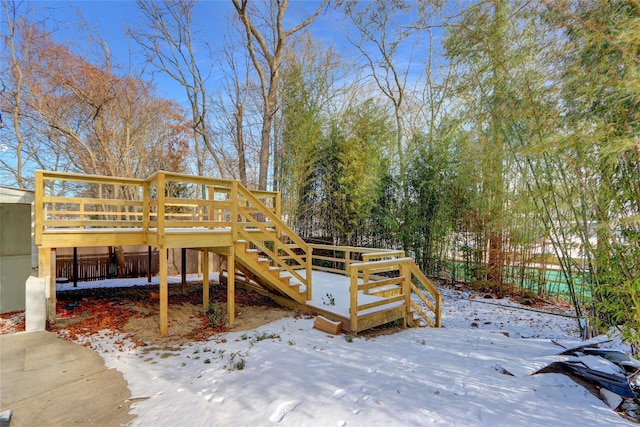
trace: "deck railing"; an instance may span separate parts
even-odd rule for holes
[[[404,257],[404,251],[398,250],[382,250],[378,248],[374,248],[347,246],[343,246],[316,244],[308,244],[313,251],[313,266],[314,270],[323,271],[345,275],[349,276],[349,265],[355,261],[365,261]]]
[[[431,313],[433,313],[433,319],[424,312],[422,308],[412,299],[411,306],[430,326],[440,328],[441,324],[442,296],[435,286],[418,267],[412,259],[410,264],[411,282],[411,289],[415,295],[417,295]],[[430,294],[432,301],[424,294],[423,290]]]
[[[230,232],[232,242],[244,240],[267,256],[275,268],[286,272],[306,287],[307,299],[312,299],[311,279],[312,269],[343,274],[351,278],[350,292],[351,328],[357,332],[358,317],[376,312],[384,320],[384,313],[404,307],[406,320],[416,312],[431,326],[440,327],[441,305],[440,294],[432,283],[402,251],[385,251],[375,248],[307,244],[281,220],[281,195],[276,192],[249,190],[237,181],[186,175],[161,171],[146,179],[135,179],[41,171],[36,172],[35,235],[36,244],[41,245],[43,233],[64,230],[92,231],[114,228],[142,233],[143,238],[155,232],[157,245],[163,246],[168,233],[190,229],[219,229]],[[376,300],[363,301],[362,295],[377,296]],[[418,302],[411,298],[412,293],[418,296]]]
[[[35,224],[35,238],[36,244],[41,244],[43,232],[48,229],[91,228],[140,228],[145,215],[142,197],[144,185],[144,180],[136,179],[128,179],[54,172],[36,171]]]
[[[442,302],[441,295],[432,282],[428,279],[411,258],[406,257],[403,250],[383,250],[375,248],[310,244],[313,250],[314,270],[342,274],[350,277],[350,315],[351,329],[358,331],[358,318],[375,313],[381,319],[385,319],[385,312],[396,310],[399,304],[403,304],[407,310],[406,315],[409,322],[413,322],[411,309],[416,313],[428,324],[433,327],[441,327],[441,310]],[[380,297],[374,302],[362,302],[361,295],[373,295]],[[423,305],[413,299],[411,295],[416,295]]]
[[[286,273],[305,286],[307,300],[312,298],[312,250],[309,245],[282,221],[281,217],[279,199],[274,210],[259,209],[261,203],[258,198],[261,194],[257,195],[238,184],[237,189],[237,197],[242,198],[243,203],[234,204],[237,208],[237,213],[244,226],[237,227],[238,237],[251,243],[267,257],[273,266]],[[305,271],[304,275],[300,274],[301,269]]]
[[[234,185],[243,188],[237,181],[201,177],[165,172],[159,172],[146,179],[136,179],[44,171],[36,171],[36,239],[42,236],[42,231],[60,229],[99,229],[104,228],[141,229],[145,232],[162,232],[169,228],[175,229],[200,227],[207,228],[230,228],[235,224],[243,225],[232,219],[232,189]],[[253,213],[277,212],[279,208],[279,192],[253,191],[244,189],[242,194],[249,194],[254,198]],[[236,203],[246,203],[246,196],[236,195]]]
[[[233,242],[244,239],[267,254],[274,265],[286,271],[306,287],[310,299],[311,293],[311,249],[281,220],[281,200],[279,192],[249,190],[238,181],[204,177],[160,171],[146,179],[137,179],[78,174],[50,171],[36,171],[35,230],[35,243],[41,246],[43,233],[66,230],[91,231],[110,229],[141,232],[145,243],[150,232],[156,234],[158,246],[164,246],[167,233],[190,229],[219,229],[231,233]],[[300,250],[293,251],[282,240],[295,243]],[[300,269],[306,270],[306,274],[301,274]],[[287,255],[285,259],[280,258],[281,254]]]
[[[424,321],[432,327],[441,327],[441,295],[429,279],[417,267],[412,258],[405,257],[397,258],[376,260],[350,264],[350,317],[351,327],[357,331],[359,319],[368,315],[380,318],[380,323],[386,318],[384,314],[396,310],[401,303],[405,309],[405,319],[408,325],[414,326],[414,322]],[[380,298],[373,302],[362,302],[362,295],[374,295]],[[423,302],[424,306],[419,305],[412,297],[413,293]],[[413,312],[419,314],[419,319],[414,319]],[[428,291],[429,298],[423,291]]]

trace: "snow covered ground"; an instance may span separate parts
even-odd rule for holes
[[[561,348],[550,340],[579,342],[577,324],[571,318],[500,306],[495,304],[514,305],[507,300],[493,301],[462,299],[458,293],[444,291],[443,329],[408,329],[395,334],[372,337],[331,336],[313,328],[313,319],[287,318],[250,331],[225,333],[208,342],[187,343],[172,347],[129,347],[121,350],[120,338],[107,332],[86,338],[105,360],[107,365],[122,372],[129,385],[134,403],[131,408],[137,416],[132,426],[521,426],[631,425],[582,387],[560,374],[529,375],[551,362]]]

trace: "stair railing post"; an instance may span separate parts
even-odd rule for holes
[[[238,181],[232,181],[231,186],[231,214],[232,242],[236,242],[238,239]]]
[[[439,328],[441,327],[441,317],[442,299],[442,295],[439,291],[435,296],[436,302],[436,311],[435,315],[436,319],[436,327]]]
[[[165,239],[165,201],[166,193],[165,176],[164,172],[158,173],[157,182],[157,243],[159,247],[164,247]]]
[[[306,248],[306,261],[305,259],[306,267],[306,298],[307,300],[311,300],[313,298],[312,293],[312,282],[313,260],[313,249],[307,245]]]
[[[357,335],[358,330],[357,326],[358,320],[358,303],[357,299],[358,287],[358,274],[359,268],[351,266],[349,267],[350,275],[350,304],[349,308],[350,316],[350,331]]]
[[[210,223],[216,220],[214,214],[215,210],[214,205],[214,200],[215,194],[213,185],[209,185],[207,188],[207,194],[206,215],[206,219],[210,224],[209,228],[211,229],[214,228],[214,225]]]
[[[399,264],[400,270],[400,275],[404,277],[403,282],[403,294],[405,298],[405,327],[407,327],[409,320],[409,316],[411,316],[411,283],[412,275],[408,261],[404,260]]]
[[[350,268],[349,264],[350,264],[351,253],[349,250],[345,250],[344,253],[344,263],[345,271],[347,275],[350,275]]]
[[[275,211],[275,213],[278,219],[282,219],[282,208],[281,193],[277,192],[274,197]],[[275,229],[276,233],[276,238],[280,239],[282,234],[282,230],[276,225]]]
[[[142,199],[142,225],[143,243],[147,243],[150,224],[150,185],[149,181],[145,181],[142,185],[142,192],[143,190]]]

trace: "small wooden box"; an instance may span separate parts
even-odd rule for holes
[[[342,329],[342,322],[335,322],[328,319],[320,315],[315,318],[314,324],[314,328],[318,329],[324,332],[335,335],[340,333]]]

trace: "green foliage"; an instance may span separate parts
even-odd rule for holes
[[[315,202],[317,167],[322,158],[320,146],[325,137],[323,125],[326,121],[326,111],[322,110],[328,101],[330,85],[337,67],[337,58],[335,52],[323,49],[308,38],[302,38],[296,50],[288,57],[287,66],[284,70],[282,78],[283,82],[281,93],[282,128],[281,139],[282,149],[280,155],[279,180],[283,193],[284,212],[292,218],[292,225],[298,229],[313,221],[313,212],[309,212],[309,206]]]
[[[371,217],[371,213],[378,202],[379,188],[384,171],[384,161],[385,147],[389,147],[389,116],[372,99],[354,105],[346,111],[340,121],[333,124],[329,134],[321,146],[322,157],[317,166],[317,187],[322,195],[319,208],[322,213],[316,220],[322,221],[322,228],[338,241],[347,244],[356,244],[361,236],[369,234],[368,221]]]
[[[215,304],[210,304],[206,313],[208,326],[215,328],[225,325],[226,321],[226,317],[224,312],[218,304],[214,303]]]
[[[326,295],[326,301],[324,296],[321,299],[323,303],[323,305],[327,305],[334,306],[335,304],[335,299],[332,294],[328,293]]]
[[[579,20],[570,19],[564,9],[552,10],[547,16],[548,22],[563,29],[568,41],[563,49],[560,63],[562,90],[567,128],[559,139],[561,151],[552,154],[563,157],[568,167],[567,177],[574,183],[569,187],[572,197],[578,196],[582,205],[572,207],[583,224],[581,238],[590,250],[590,274],[594,289],[594,310],[601,326],[623,325],[623,335],[637,338],[640,322],[638,315],[637,282],[640,272],[637,261],[640,257],[640,155],[638,150],[637,137],[640,126],[640,34],[640,7],[632,2],[617,0],[605,2],[585,2],[577,4],[572,12]]]
[[[406,235],[401,238],[406,245],[404,250],[409,250],[422,270],[430,274],[437,274],[445,256],[447,239],[455,229],[457,217],[462,207],[456,196],[459,183],[460,167],[455,156],[456,150],[447,140],[429,141],[426,135],[416,134],[413,142],[419,148],[409,164],[407,174],[410,198],[402,208],[408,213],[401,233]]]
[[[283,147],[289,157],[283,160],[282,183],[296,223],[308,236],[329,237],[336,243],[406,249],[427,273],[435,275],[448,268],[445,260],[454,254],[463,264],[464,275],[500,293],[512,291],[515,283],[530,290],[544,287],[545,280],[528,275],[520,265],[557,259],[579,317],[583,309],[575,287],[579,280],[592,285],[593,309],[602,327],[623,323],[623,334],[631,339],[639,329],[637,279],[640,275],[640,156],[637,139],[640,129],[640,8],[632,1],[557,2],[520,4],[501,0],[476,1],[447,24],[447,35],[443,43],[452,73],[444,80],[412,81],[428,95],[421,98],[405,90],[401,104],[386,105],[403,86],[378,86],[398,68],[396,53],[400,44],[412,39],[420,30],[387,26],[408,11],[403,1],[389,5],[347,3],[353,24],[371,23],[360,27],[362,42],[356,48],[368,58],[376,58],[369,68],[380,80],[370,82],[383,96],[359,95],[342,98],[341,108],[325,108],[333,90],[331,73],[323,73],[312,58],[291,62],[283,92]],[[375,40],[389,44],[386,56],[378,56],[380,46],[368,45]],[[391,28],[385,40],[366,28]],[[421,119],[418,110],[443,111]],[[585,265],[573,261],[579,254]],[[510,284],[503,275],[511,273]]]
[[[232,353],[224,366],[227,370],[231,371],[236,370],[243,370],[246,365],[245,355],[241,354],[238,350],[238,352]]]

